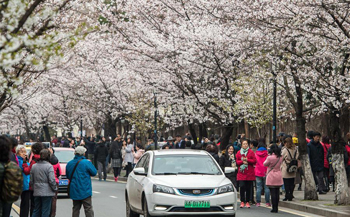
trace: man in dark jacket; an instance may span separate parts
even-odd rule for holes
[[[96,162],[97,160],[98,173],[99,177],[99,181],[103,180],[102,179],[102,171],[103,173],[103,178],[105,182],[107,177],[106,166],[106,161],[108,154],[108,149],[105,145],[101,140],[97,140],[97,147],[95,153],[95,157],[94,155]]]
[[[324,150],[322,145],[320,142],[321,135],[318,131],[313,133],[313,138],[308,144],[308,152],[310,160],[311,167],[314,177],[316,184],[318,184],[318,188],[319,194],[326,194],[326,187],[324,181],[324,176],[323,172],[324,168]]]
[[[175,145],[175,149],[185,149],[186,147],[186,141],[182,140],[182,137],[179,135],[176,136],[176,141],[174,147]]]

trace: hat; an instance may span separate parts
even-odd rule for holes
[[[298,138],[296,137],[291,138],[293,139],[293,144],[298,144]]]
[[[75,154],[82,155],[88,150],[82,146],[78,146],[77,148],[76,146],[75,153]]]
[[[167,141],[173,141],[175,139],[171,136],[170,135],[167,139]]]
[[[278,137],[284,137],[285,135],[285,133],[284,132],[280,132],[278,135]]]

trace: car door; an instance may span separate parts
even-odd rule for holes
[[[135,189],[136,193],[135,191],[136,202],[135,204],[137,209],[142,209],[142,194],[145,180],[147,179],[147,176],[141,175],[135,175],[135,186],[134,184]],[[145,154],[143,157],[144,158],[144,162],[142,166],[144,168],[146,173],[148,174],[149,162],[149,158],[150,158],[149,154]]]
[[[128,181],[128,193],[129,199],[128,197],[131,206],[135,208],[137,208],[137,190],[136,188],[137,184],[137,179],[138,179],[140,175],[137,175],[133,172],[132,172],[129,177],[127,183]],[[147,157],[145,154],[144,157],[143,155],[137,164],[136,164],[135,168],[140,168],[140,167],[144,168],[144,165]]]

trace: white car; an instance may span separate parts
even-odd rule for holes
[[[235,216],[237,208],[237,192],[230,180],[226,177],[218,164],[212,156],[204,150],[165,150],[149,151],[144,154],[137,164],[134,170],[129,175],[125,190],[126,208],[127,217],[139,217],[141,213],[144,217],[155,216],[181,215],[184,216],[195,215]],[[234,168],[225,168],[226,173],[235,172]]]

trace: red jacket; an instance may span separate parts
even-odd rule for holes
[[[350,166],[350,144],[347,144],[346,146],[346,150],[348,154],[349,157],[348,164],[346,165]]]
[[[29,166],[27,164],[23,164],[23,171],[25,175],[30,175],[30,172],[33,165],[40,159],[40,155],[37,155],[35,154],[32,159]]]
[[[328,151],[331,146],[330,144],[324,143],[321,142],[322,145],[324,149],[324,167],[328,169],[329,167],[329,163],[327,159],[327,155]]]
[[[236,157],[236,163],[238,168],[237,179],[239,181],[253,181],[256,179],[255,174],[255,165],[257,161],[255,155],[255,153],[250,149],[249,148],[247,155],[244,157],[247,157],[248,166],[249,167],[242,172],[240,169],[240,167],[243,163],[242,158],[240,151],[237,152]]]

